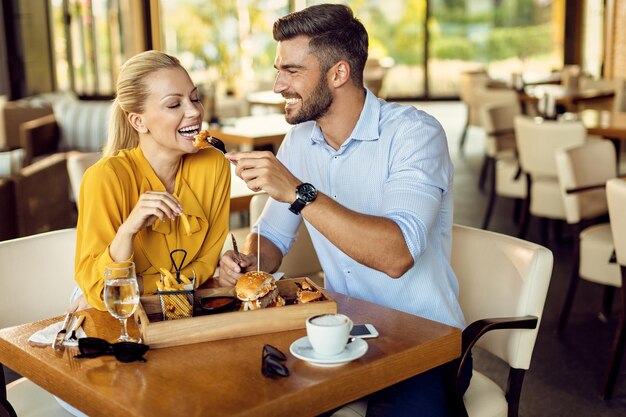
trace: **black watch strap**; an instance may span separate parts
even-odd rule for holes
[[[308,183],[303,183],[296,187],[296,200],[289,206],[289,210],[295,214],[298,215],[304,207],[312,202],[316,199],[317,195],[317,191],[314,186]]]
[[[306,206],[306,202],[303,200],[299,198],[297,198],[289,207],[290,211],[297,215],[300,214],[301,210]]]

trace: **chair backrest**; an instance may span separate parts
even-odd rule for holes
[[[103,155],[99,152],[86,152],[72,151],[67,153],[67,169],[69,177],[72,194],[75,202],[78,202],[81,181],[84,173],[87,169],[98,161]]]
[[[0,328],[21,324],[63,314],[68,306],[70,295],[75,284],[74,277],[74,262],[76,235],[76,229],[72,228],[43,233],[26,237],[0,242],[0,293],[2,297],[0,304]]]
[[[556,159],[560,189],[562,193],[567,223],[575,224],[584,219],[589,219],[606,214],[608,210],[604,185],[608,179],[616,177],[617,173],[617,167],[615,149],[614,145],[608,140],[588,141],[581,145],[569,148],[560,149],[556,151]],[[602,187],[569,194],[566,191],[593,186],[602,186]]]
[[[502,330],[490,332],[479,339],[477,345],[507,362],[513,368],[528,369],[537,336],[552,271],[553,261],[552,252],[544,247],[527,241],[494,232],[454,224],[453,231],[451,263],[459,282],[459,302],[468,324],[480,319],[531,315],[537,317],[539,321],[536,329]]]
[[[611,229],[618,263],[622,266],[626,266],[626,180],[618,178],[607,180],[606,188]]]
[[[300,277],[305,276],[312,277],[321,272],[322,268],[320,264],[306,226],[302,223],[299,229],[297,238],[290,250],[283,259],[278,271],[284,272],[286,276],[293,277]],[[255,224],[262,212],[269,197],[267,194],[258,194],[253,196],[250,205],[250,224]]]
[[[486,155],[494,156],[500,151],[508,149],[515,149],[515,142],[514,121],[515,117],[522,114],[518,98],[514,96],[509,99],[496,102],[488,103],[482,106],[480,110],[481,123],[486,133],[487,144]]]
[[[579,145],[585,142],[587,135],[586,129],[581,121],[549,121],[537,117],[517,116],[515,120],[515,131],[519,160],[522,170],[533,177],[557,177],[557,171],[555,153],[557,149]]]

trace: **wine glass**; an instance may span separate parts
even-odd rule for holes
[[[109,313],[120,321],[121,325],[121,335],[116,341],[131,342],[140,342],[140,339],[129,336],[127,330],[127,320],[135,311],[139,302],[140,298],[134,263],[129,261],[126,261],[109,264],[105,269],[104,276],[105,280],[104,293],[104,302]]]

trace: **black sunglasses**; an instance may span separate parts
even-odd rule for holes
[[[263,348],[262,359],[262,374],[266,377],[274,378],[275,377],[285,377],[289,376],[289,371],[285,364],[286,358],[285,354],[278,349],[266,343]]]
[[[80,353],[74,356],[76,358],[93,358],[105,355],[112,355],[121,362],[129,363],[135,361],[147,362],[143,355],[149,350],[149,346],[144,344],[131,342],[120,342],[112,344],[105,340],[98,338],[86,337],[78,339],[78,345]]]

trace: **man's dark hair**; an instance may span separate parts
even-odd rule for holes
[[[305,36],[310,37],[309,45],[312,53],[320,60],[321,69],[324,73],[340,60],[345,60],[350,64],[352,82],[358,86],[363,86],[363,72],[368,53],[368,34],[362,23],[354,17],[352,10],[347,6],[335,4],[322,4],[320,5],[312,6],[300,11],[292,13],[277,20],[273,27],[273,36],[276,41],[290,40],[299,36]]]

